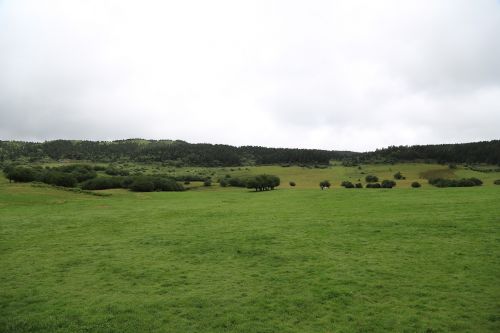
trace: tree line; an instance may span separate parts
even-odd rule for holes
[[[452,163],[467,163],[471,164],[478,163],[485,163],[495,165],[500,165],[500,140],[494,140],[490,141],[486,141],[469,143],[453,144],[424,145],[404,146],[389,146],[389,147],[362,154],[357,157],[360,162],[368,161],[397,162],[409,162],[414,161],[431,162],[435,162],[443,164]]]
[[[245,146],[239,147],[217,144],[192,144],[184,141],[129,139],[112,141],[97,141],[57,140],[41,142],[7,141],[0,141],[0,163],[10,161],[22,160],[26,162],[49,160],[85,160],[97,162],[133,161],[138,162],[161,162],[169,165],[180,166],[231,166],[277,164],[284,166],[295,165],[328,165],[331,160],[343,161],[343,165],[352,166],[362,163],[390,163],[414,161],[446,163],[484,163],[500,165],[500,140],[457,144],[402,146],[395,146],[364,153],[310,149],[274,148],[269,148],[257,146]]]

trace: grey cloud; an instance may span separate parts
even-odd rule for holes
[[[22,139],[39,140],[61,138],[109,139],[134,137],[182,139],[186,141],[316,148],[366,150],[388,145],[471,141],[498,138],[496,124],[500,123],[500,16],[500,3],[488,0],[392,1],[351,0],[347,1],[257,1],[253,2],[213,1],[171,2],[149,1],[140,4],[130,1],[85,2],[75,1],[2,1],[0,7],[0,139]]]

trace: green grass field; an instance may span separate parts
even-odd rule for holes
[[[259,193],[239,188],[202,187],[186,192],[135,193],[122,190],[108,190],[111,196],[103,197],[8,182],[0,177],[0,332],[386,332],[500,332],[500,186],[491,185],[498,173],[480,173],[458,168],[456,177],[476,176],[485,182],[484,186],[472,188],[433,188],[420,179],[424,187],[412,190],[408,185],[421,176],[422,164],[364,166],[360,169],[336,167],[325,169],[254,167],[249,170],[217,170],[218,174],[258,173],[265,172],[280,175],[283,185],[279,190]],[[397,170],[408,177],[391,190],[345,189],[337,187],[342,179],[354,181],[370,173],[389,180]],[[326,191],[319,190],[318,181],[329,178],[335,187]],[[288,181],[297,181],[297,188],[289,188]],[[446,167],[426,165],[432,170]]]

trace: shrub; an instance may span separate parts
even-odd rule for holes
[[[130,190],[134,191],[135,192],[150,192],[154,191],[155,187],[154,183],[150,180],[146,178],[137,178],[130,186]]]
[[[362,184],[360,183],[356,183],[355,186],[355,188],[363,188]]]
[[[207,187],[212,185],[212,183],[210,179],[206,179],[203,184],[204,186],[208,186]]]
[[[121,177],[98,177],[93,179],[88,180],[81,184],[81,188],[85,190],[100,190],[118,188],[122,188],[122,187],[126,188],[132,183],[132,178],[128,179],[129,182]]]
[[[155,177],[146,177],[142,176],[144,177],[138,177],[134,179],[134,183],[136,180],[147,182],[145,181],[150,181],[153,183],[154,187],[153,191],[183,191],[184,187],[180,184],[178,184],[175,180],[171,178]],[[133,186],[133,182],[132,185],[130,186]]]
[[[54,171],[61,172],[73,175],[79,183],[96,177],[98,175],[97,174],[92,166],[85,164],[73,164],[71,165],[67,165],[51,169],[49,169]]]
[[[255,189],[257,191],[261,191],[274,190],[274,188],[280,185],[280,178],[276,176],[272,175],[262,174],[252,177],[248,178],[246,182],[246,187]]]
[[[354,188],[354,184],[353,186],[352,182],[348,181],[342,181],[341,186],[343,186],[345,188]]]
[[[498,179],[494,181],[495,186],[496,185],[500,185],[500,179]]]
[[[228,181],[224,179],[220,179],[219,183],[221,187],[227,187],[229,185]]]
[[[381,185],[378,183],[368,183],[367,185],[366,183],[366,188],[381,188]]]
[[[185,185],[189,185],[190,183],[191,182],[187,180],[185,181],[184,182]]]
[[[190,175],[179,175],[174,177],[175,180],[178,181],[189,181],[187,182],[196,181],[203,181],[207,178],[206,176],[198,175],[194,175],[188,174]]]
[[[329,181],[328,180],[324,180],[319,183],[321,184],[319,184],[321,189],[323,190],[325,188],[330,188],[331,185]]]
[[[366,182],[369,183],[374,183],[379,181],[377,180],[379,180],[377,176],[371,175],[367,175],[365,178]]]
[[[396,186],[396,182],[392,180],[383,180],[381,184],[381,187],[384,188],[394,188],[392,187]]]
[[[399,170],[398,172],[394,174],[394,179],[400,180],[404,178],[401,172]]]
[[[289,184],[290,186],[295,187],[296,185],[297,184],[293,181],[290,181]]]
[[[230,186],[237,187],[247,187],[247,181],[246,179],[238,178],[226,178],[226,180]]]
[[[469,179],[476,185],[474,186],[481,186],[483,183],[480,179],[473,177]]]
[[[70,173],[66,173],[58,171],[50,170],[48,170],[41,176],[41,180],[45,183],[58,186],[67,187],[75,187],[77,182],[77,179]]]
[[[106,174],[116,176],[120,175],[121,176],[127,176],[129,175],[129,171],[125,170],[121,170],[116,168],[112,166],[109,166],[105,171]]]
[[[411,183],[411,187],[413,188],[417,188],[421,187],[421,184],[419,182],[415,181]]]
[[[10,168],[5,168],[4,171],[9,181],[20,182],[30,182],[35,180],[37,175],[36,175],[35,171],[31,168],[23,167],[14,167]]]

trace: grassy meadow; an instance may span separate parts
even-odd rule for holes
[[[121,190],[105,190],[111,196],[98,196],[10,182],[0,176],[0,332],[500,332],[500,186],[493,185],[493,179],[500,179],[500,173],[480,173],[460,167],[451,171],[445,166],[424,164],[401,164],[352,167],[311,168],[268,166],[243,168],[179,168],[172,171],[156,166],[139,166],[147,172],[205,172],[216,176],[266,173],[280,175],[282,184],[278,190],[258,193],[240,188],[204,187],[193,181],[189,191],[138,193]],[[447,173],[451,177],[477,177],[483,180],[484,186],[469,188],[434,188],[422,178],[422,172]],[[342,180],[357,181],[369,173],[388,180],[399,170],[407,179],[398,181],[395,189],[345,189],[338,186]],[[318,182],[329,179],[333,186],[330,190],[319,191]],[[412,190],[410,182],[419,180],[424,187]],[[298,186],[291,188],[288,181],[295,181]]]

